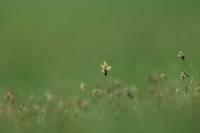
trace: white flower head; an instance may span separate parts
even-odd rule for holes
[[[108,73],[108,71],[112,70],[111,69],[111,65],[110,67],[106,62],[105,60],[103,63],[104,64],[99,65],[101,66],[101,71],[106,77]]]
[[[184,53],[181,51],[179,51],[177,55],[177,57],[183,60],[184,62],[186,58]]]
[[[188,79],[190,77],[189,74],[188,74],[185,72],[181,72],[180,75],[180,79],[183,80]]]

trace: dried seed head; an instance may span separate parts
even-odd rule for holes
[[[184,61],[185,61],[186,58],[184,53],[181,51],[180,50],[177,56],[179,58]]]
[[[23,113],[27,113],[28,111],[27,105],[24,103],[23,103],[18,107],[18,111]]]
[[[78,98],[76,102],[77,106],[81,109],[87,109],[89,105],[89,101],[85,99],[79,98]]]
[[[109,66],[104,60],[103,64],[99,65],[101,66],[101,71],[106,77],[107,75],[109,70],[110,71],[111,70],[111,66]]]
[[[4,97],[4,98],[6,101],[14,103],[15,101],[15,97],[11,92],[7,92]]]
[[[183,80],[188,79],[190,76],[185,72],[181,72],[180,75],[180,79]]]
[[[7,92],[4,97],[5,100],[8,101],[10,100],[11,93],[9,92]]]
[[[87,86],[85,82],[84,84],[83,80],[80,85],[80,89],[81,91],[85,91],[86,90],[86,86]]]
[[[92,92],[92,95],[96,97],[100,97],[102,94],[102,90],[100,89],[96,89],[98,88],[94,89]]]

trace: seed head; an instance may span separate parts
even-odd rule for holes
[[[86,89],[86,83],[82,82],[81,82],[80,86],[80,90],[83,91],[87,90]]]
[[[184,53],[182,51],[179,51],[178,55],[177,53],[177,57],[184,61],[185,61],[186,58]]]
[[[107,75],[109,70],[110,71],[111,70],[111,66],[109,66],[104,60],[103,64],[99,65],[101,66],[101,71],[106,77]]]
[[[15,97],[12,93],[8,91],[5,95],[4,98],[6,101],[14,103],[15,101]]]
[[[92,95],[98,98],[99,97],[102,95],[102,90],[100,89],[96,89],[98,88],[94,89],[92,92]]]
[[[185,72],[181,72],[180,75],[180,79],[183,80],[188,79],[190,77],[189,74],[188,74]]]
[[[23,102],[20,106],[19,104],[18,111],[23,112],[27,111],[26,110],[26,104],[24,103]]]

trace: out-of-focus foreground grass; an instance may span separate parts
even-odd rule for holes
[[[147,81],[148,75],[160,73],[166,73],[170,82],[165,85],[173,91],[178,88],[184,88],[185,83],[179,83],[179,72],[186,71],[195,78],[196,83],[198,79],[200,63],[198,57],[200,28],[199,23],[199,14],[200,10],[198,1],[176,0],[166,0],[161,1],[157,0],[150,1],[146,0],[139,0],[135,1],[127,0],[122,1],[116,0],[80,1],[64,0],[52,1],[54,0],[16,1],[0,0],[0,81],[1,107],[11,110],[11,114],[1,116],[0,132],[53,132],[57,131],[82,132],[131,132],[135,131],[140,132],[193,132],[198,130],[198,109],[193,104],[193,96],[185,96],[177,97],[175,92],[170,94],[171,98],[167,97],[162,105],[161,109],[156,109],[157,105],[155,101],[149,100],[149,85]],[[142,96],[138,97],[138,102],[134,100],[127,101],[126,98],[118,101],[113,105],[104,101],[94,99],[90,96],[91,92],[86,93],[86,96],[80,92],[79,87],[81,81],[87,82],[90,92],[99,83],[105,92],[111,81],[119,79],[124,85],[123,89],[133,85],[137,85]],[[79,111],[75,106],[69,114],[73,116],[62,116],[63,114],[58,112],[54,112],[54,108],[59,111],[59,106],[63,106],[61,101],[65,100],[75,102],[78,97],[83,97],[90,102],[88,111]],[[29,115],[28,118],[21,118],[21,114],[17,111],[19,106],[24,105],[29,106],[36,105],[41,106],[39,113]],[[113,67],[110,75],[106,78],[100,73],[99,64],[104,60],[108,61]],[[59,97],[51,106],[45,102],[45,96],[50,92]],[[4,94],[9,91],[12,92],[16,100],[15,104],[5,103]],[[185,64],[178,61],[176,55],[179,50],[185,51],[187,60]],[[38,117],[42,118],[47,107],[50,112],[44,117],[44,122],[38,123]],[[118,105],[123,107],[125,111],[121,111]],[[185,103],[187,108],[182,108]],[[78,117],[73,119],[70,117]]]
[[[24,97],[20,97],[13,92],[9,91],[4,94],[4,99],[0,104],[0,124],[1,130],[8,133],[43,132],[53,133],[58,132],[89,133],[95,132],[99,133],[142,132],[140,133],[149,132],[161,132],[166,133],[170,132],[191,133],[200,131],[198,123],[200,119],[199,110],[200,112],[200,88],[197,82],[195,82],[191,79],[186,79],[183,81],[177,81],[178,84],[174,85],[172,81],[160,75],[154,75],[149,77],[148,84],[148,90],[142,90],[133,85],[127,87],[118,81],[110,81],[107,87],[102,87],[101,84],[97,84],[93,89],[87,87],[85,83],[80,88],[80,93],[74,96],[67,97],[63,94],[58,94],[52,91],[47,92],[43,94],[31,95]]]

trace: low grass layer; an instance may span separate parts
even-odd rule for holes
[[[112,81],[108,82],[107,87],[102,87],[99,83],[93,89],[87,87],[85,83],[81,83],[79,95],[69,97],[65,97],[64,95],[55,94],[50,91],[46,93],[36,96],[19,97],[11,91],[6,92],[0,103],[0,123],[1,131],[8,133],[12,133],[39,132],[44,133],[46,132],[51,133],[58,132],[81,133],[95,132],[99,133],[130,132],[175,132],[196,132],[200,131],[198,124],[200,120],[200,87],[197,82],[195,82],[191,79],[185,79],[181,81],[176,81],[176,84],[169,80],[166,75],[161,74],[157,75],[149,76],[148,81],[148,85],[146,89],[138,88],[135,86],[125,86],[118,81]]]

